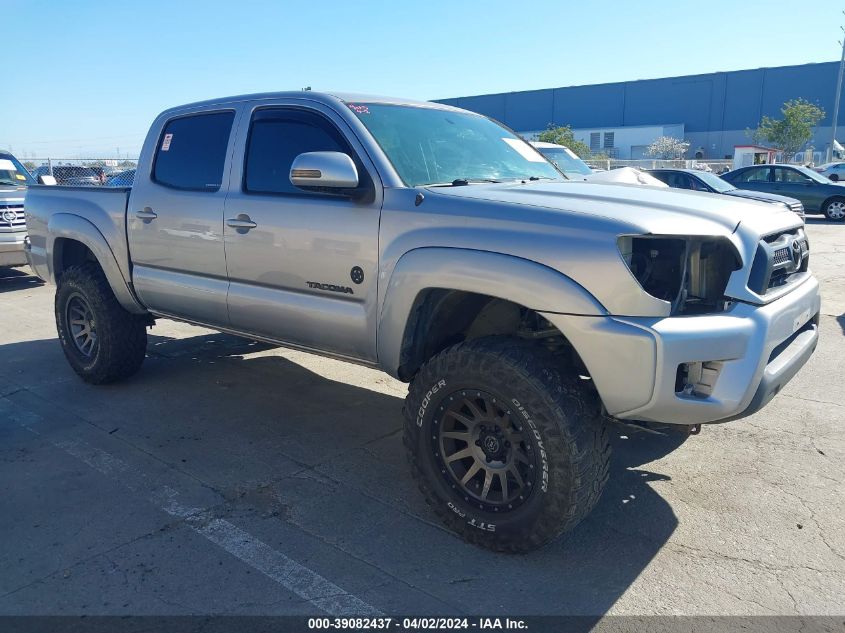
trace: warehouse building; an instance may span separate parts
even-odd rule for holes
[[[746,131],[757,127],[763,115],[779,118],[782,104],[790,99],[803,98],[822,107],[827,115],[820,123],[810,144],[815,149],[814,162],[822,161],[830,142],[832,113],[839,62],[831,62],[666,78],[442,99],[437,101],[481,113],[503,122],[527,138],[532,138],[551,124],[572,126],[577,139],[589,145],[594,152],[621,159],[642,159],[649,144],[661,135],[683,138],[690,142],[689,157],[712,159],[732,157],[735,145],[749,145],[751,140]],[[845,126],[844,102],[840,110],[839,126]]]

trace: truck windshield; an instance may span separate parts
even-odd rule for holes
[[[33,177],[30,174],[12,155],[8,154],[0,153],[0,185],[9,185],[20,186],[34,183]]]
[[[435,108],[388,104],[356,103],[348,105],[369,131],[383,150],[406,185],[413,186],[460,184],[512,180],[545,179],[562,179],[560,173],[529,144],[506,129],[481,115]]]

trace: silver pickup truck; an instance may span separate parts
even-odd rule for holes
[[[15,267],[25,265],[27,261],[24,249],[25,240],[27,233],[24,210],[24,198],[27,186],[34,183],[34,179],[12,154],[0,151],[0,267],[5,266]]]
[[[809,271],[809,244],[799,217],[784,208],[697,192],[568,181],[522,138],[486,117],[447,106],[396,99],[298,92],[240,96],[187,105],[163,112],[149,129],[132,188],[31,187],[26,199],[31,267],[56,286],[55,314],[60,342],[71,366],[86,382],[103,383],[128,377],[139,369],[145,356],[146,330],[157,316],[176,319],[382,369],[410,386],[405,408],[404,444],[421,490],[445,523],[471,542],[500,551],[527,551],[574,527],[596,503],[608,476],[609,423],[668,424],[687,429],[747,416],[765,405],[807,361],[818,343],[819,285]]]

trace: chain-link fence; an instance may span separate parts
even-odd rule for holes
[[[134,179],[135,170],[137,166],[137,159],[123,158],[118,159],[110,158],[78,158],[74,159],[52,158],[28,158],[21,161],[24,166],[37,181],[42,176],[52,176],[58,185],[93,186],[131,186]]]

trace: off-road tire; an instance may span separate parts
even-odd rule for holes
[[[499,552],[522,553],[536,549],[575,527],[596,505],[608,478],[610,455],[609,430],[601,418],[598,400],[589,382],[559,370],[557,359],[544,349],[523,340],[504,337],[487,337],[458,344],[436,355],[422,367],[411,383],[404,410],[404,442],[413,475],[426,500],[445,524],[471,543]],[[503,404],[523,423],[522,430],[534,426],[528,438],[534,445],[536,455],[544,458],[543,468],[548,474],[546,483],[534,486],[524,503],[513,509],[495,512],[483,509],[448,478],[432,441],[441,426],[437,417],[454,397],[474,389],[499,395]]]
[[[127,378],[137,372],[145,357],[147,338],[145,317],[128,312],[118,303],[102,270],[96,263],[90,263],[69,267],[60,277],[55,297],[55,313],[58,335],[64,353],[73,370],[86,382],[93,384],[106,384]],[[74,299],[82,301],[90,307],[96,326],[97,346],[89,357],[79,350],[74,340],[68,315],[68,303]]]
[[[824,202],[822,209],[822,211],[828,220],[839,222],[845,220],[845,215],[842,215],[843,205],[845,205],[845,197],[832,197]],[[833,209],[837,209],[834,215]]]

